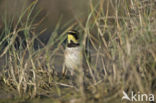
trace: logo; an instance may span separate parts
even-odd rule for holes
[[[124,91],[123,90],[123,95],[122,100],[135,101],[154,101],[154,95],[152,94],[141,94],[139,91],[137,94],[132,91],[130,96],[128,96],[128,94]]]

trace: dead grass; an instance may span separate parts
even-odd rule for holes
[[[32,12],[35,7],[37,1],[35,1],[22,13],[17,22],[16,25],[12,26],[13,21],[9,22],[4,20],[5,27],[0,37],[1,59],[4,63],[1,65],[0,74],[0,90],[1,91],[0,98],[10,98],[14,103],[20,102],[25,103],[29,102],[36,103],[43,101],[44,103],[48,103],[52,102],[57,103],[78,103],[82,102],[87,103],[120,103],[123,90],[127,92],[133,91],[143,93],[155,93],[156,87],[155,88],[156,70],[156,23],[156,2],[151,0],[132,0],[128,1],[118,0],[117,2],[101,0],[97,3],[90,2],[90,12],[85,22],[83,22],[78,20],[69,26],[60,34],[57,32],[61,26],[59,21],[47,44],[42,43],[42,41],[38,40],[38,36],[42,34],[45,30],[44,28],[40,33],[36,34],[35,30],[42,21],[37,23],[32,22],[36,16],[32,17]],[[63,77],[60,73],[63,63],[63,53],[64,49],[62,45],[66,37],[65,33],[72,28],[79,29],[80,33],[82,33],[82,37],[90,43],[86,45],[91,55],[91,62],[87,60],[87,66],[88,70],[88,74],[84,74],[85,79],[84,80],[85,83],[83,92],[85,96],[85,100],[82,100],[82,91],[80,92],[75,86],[71,85],[72,79]],[[36,50],[34,48],[34,41],[37,40],[43,47]],[[110,16],[109,9],[111,7],[113,11]],[[85,76],[89,74],[89,79]],[[0,102],[7,101],[2,99]],[[18,43],[18,47],[16,47],[16,43]]]

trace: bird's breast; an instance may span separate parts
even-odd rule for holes
[[[66,67],[71,69],[80,68],[78,67],[82,66],[82,58],[83,60],[82,53],[82,48],[80,47],[76,47],[72,48],[66,48],[65,53],[65,63]]]

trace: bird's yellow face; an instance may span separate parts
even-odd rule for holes
[[[68,35],[68,39],[67,37],[68,41],[68,45],[69,44],[72,42],[76,44],[78,43],[78,40],[73,36],[75,35],[69,34]]]
[[[79,40],[78,42],[78,37],[79,33],[77,31],[73,30],[71,32],[70,30],[67,34],[68,45],[69,44],[78,44]]]

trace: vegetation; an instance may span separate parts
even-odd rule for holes
[[[29,102],[34,103],[42,102],[47,103],[78,103],[82,102],[87,103],[121,103],[121,99],[123,95],[122,92],[125,91],[129,94],[131,91],[150,94],[149,93],[156,94],[156,27],[156,2],[153,0],[106,0],[98,0],[98,2],[90,1],[90,12],[84,21],[78,20],[71,23],[71,21],[60,28],[61,19],[57,24],[55,29],[52,33],[47,44],[44,43],[37,38],[47,29],[42,29],[38,34],[34,30],[43,22],[44,18],[37,22],[35,22],[35,18],[37,17],[39,12],[34,15],[32,13],[38,1],[36,0],[26,8],[16,22],[12,18],[8,21],[7,17],[3,16],[4,27],[0,36],[0,56],[1,60],[0,73],[0,102],[25,103]],[[84,79],[84,90],[80,92],[78,90],[75,86],[71,85],[72,79],[63,76],[60,72],[62,68],[63,62],[64,41],[66,37],[65,33],[72,28],[79,30],[82,38],[90,43],[86,45],[91,55],[91,59],[90,63],[86,58],[87,63],[87,67],[83,69],[88,69],[88,73],[90,77],[86,77],[87,73],[84,73],[86,79]],[[37,46],[36,41],[42,46],[37,49],[34,48]],[[85,99],[82,99],[82,94],[85,95]],[[57,32],[61,29],[62,33]],[[125,99],[123,102],[127,102]]]

